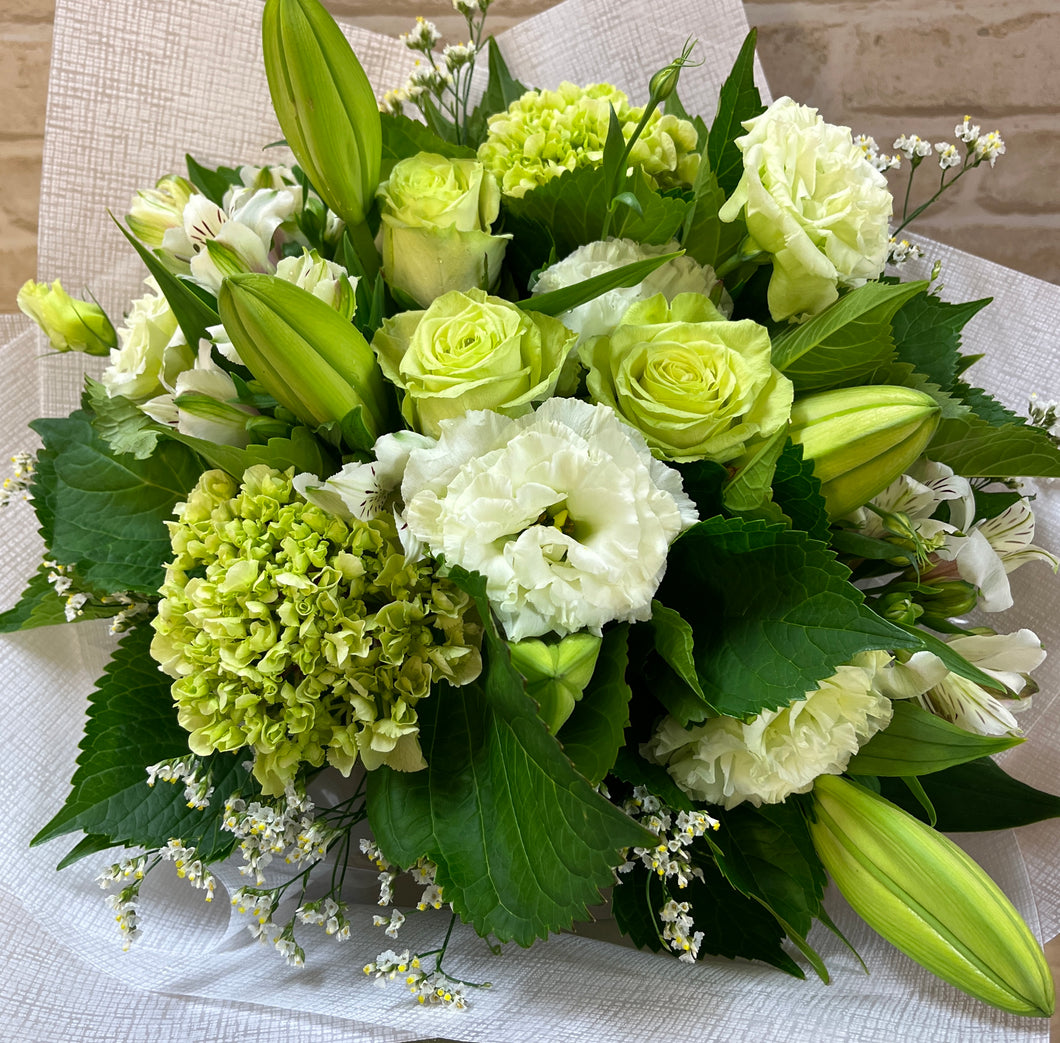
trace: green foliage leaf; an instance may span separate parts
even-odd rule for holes
[[[748,457],[741,464],[735,475],[726,485],[723,491],[723,503],[728,510],[736,512],[753,511],[770,498],[772,482],[778,460],[784,448],[787,437],[785,428],[781,428],[769,438],[748,450]]]
[[[925,453],[929,458],[949,465],[955,472],[968,478],[985,477],[1060,477],[1060,452],[1043,429],[1013,423],[997,426],[976,417],[943,420]]]
[[[52,570],[51,566],[42,565],[30,580],[15,606],[0,615],[0,633],[10,633],[45,626],[68,623],[65,613],[65,598],[57,594],[54,585],[47,579]],[[91,599],[84,605],[76,618],[78,622],[91,619],[108,618],[116,614],[123,607],[118,604],[105,605]],[[82,586],[78,583],[74,589],[81,590]]]
[[[829,521],[823,497],[820,493],[821,483],[814,473],[812,464],[803,458],[802,446],[788,440],[777,462],[773,483],[773,500],[791,522],[794,528],[806,531],[813,539],[828,542],[831,536]]]
[[[954,386],[954,391],[978,418],[996,427],[1000,427],[1013,424],[1018,425],[1026,425],[1026,419],[1003,406],[987,392],[958,380]]]
[[[760,808],[742,807],[724,814],[721,829],[710,837],[718,867],[732,885],[744,895],[757,901],[774,916],[790,939],[808,958],[823,981],[829,981],[823,962],[806,940],[813,921],[819,914],[826,876],[809,836],[804,817],[794,799],[782,804],[766,805]]]
[[[759,92],[754,82],[754,56],[757,32],[752,28],[742,46],[731,72],[721,88],[717,112],[709,132],[706,158],[710,168],[715,173],[719,185],[728,197],[739,183],[743,171],[742,154],[733,141],[744,132],[741,124],[764,111]]]
[[[555,316],[596,298],[614,288],[634,286],[664,264],[681,255],[682,250],[646,258],[624,265],[555,291],[526,298],[515,303],[522,311],[535,311],[546,315]]]
[[[920,650],[926,650],[938,657],[949,670],[989,690],[1000,691],[1003,690],[996,679],[977,668],[948,644],[927,631],[918,627],[901,624],[897,624],[919,642]]]
[[[474,158],[476,152],[471,148],[444,140],[423,124],[402,115],[384,112],[380,114],[382,136],[382,165],[380,175],[381,181],[387,179],[394,166],[399,160],[413,156],[421,152],[426,152],[453,158]]]
[[[593,785],[600,783],[610,770],[619,751],[624,745],[624,732],[629,722],[629,703],[631,692],[625,676],[628,663],[628,627],[623,625],[610,630],[604,635],[595,672],[570,716],[560,729],[559,738],[564,751],[575,767]]]
[[[608,802],[577,772],[541,720],[490,618],[483,578],[453,568],[451,576],[474,595],[486,625],[487,661],[483,678],[458,690],[442,684],[420,706],[420,739],[428,767],[417,773],[401,773],[382,767],[368,775],[369,820],[376,838],[387,859],[406,867],[425,854],[438,864],[437,879],[457,913],[482,935],[492,934],[501,941],[514,940],[523,946],[588,916],[587,905],[599,901],[599,889],[609,886],[620,848],[652,842],[651,835]]]
[[[885,777],[918,776],[943,770],[952,766],[992,755],[1019,744],[1023,739],[1011,736],[993,737],[970,733],[928,712],[912,701],[894,701],[892,722],[887,727],[872,737],[849,762],[847,770],[853,774]]]
[[[926,291],[903,304],[893,318],[892,325],[897,358],[908,363],[942,388],[950,389],[957,375],[961,331],[968,321],[990,302],[990,298],[961,304],[951,304]]]
[[[674,542],[659,599],[680,613],[694,628],[697,675],[706,698],[717,712],[741,718],[779,708],[801,698],[860,651],[916,646],[916,639],[876,615],[863,604],[863,594],[849,583],[849,572],[827,547],[800,531],[756,521],[714,518],[699,523]]]
[[[694,803],[677,785],[663,766],[645,760],[627,747],[620,751],[611,770],[613,776],[632,787],[642,786],[669,806],[677,810],[693,811],[695,807]]]
[[[701,699],[705,699],[696,672],[694,649],[694,631],[678,612],[653,599],[650,625],[653,630],[655,651],[667,664]]]
[[[680,241],[691,257],[701,264],[717,268],[723,262],[735,254],[746,235],[746,226],[741,219],[728,222],[721,221],[718,214],[726,199],[726,194],[718,183],[717,177],[706,162],[700,163],[693,188],[693,202],[686,216]]]
[[[919,781],[937,812],[937,829],[946,832],[990,831],[1017,827],[1046,819],[1060,817],[1060,796],[1041,791],[1010,776],[990,758],[981,758],[922,777]],[[918,803],[902,784],[902,780],[882,778],[881,791],[886,798],[917,817],[927,819]]]
[[[102,383],[86,376],[83,400],[85,407],[93,413],[92,425],[103,441],[117,454],[130,454],[137,459],[146,459],[153,453],[159,438],[165,431],[164,427],[151,419],[133,402],[122,396],[110,397]]]
[[[155,280],[170,306],[189,345],[198,345],[200,339],[207,337],[207,327],[220,324],[220,318],[215,308],[193,289],[191,284],[180,279],[171,272],[156,255],[147,249],[111,215],[117,226],[136,251]]]
[[[798,392],[804,392],[859,384],[894,357],[894,341],[891,330],[891,319],[903,304],[927,288],[927,282],[904,283],[868,283],[846,294],[825,310],[804,324],[791,327],[773,338],[773,364],[792,380]]]
[[[189,153],[185,157],[188,173],[188,177],[192,184],[212,202],[219,207],[223,205],[224,196],[230,187],[243,184],[237,169],[222,166],[217,168],[207,168],[196,161]]]
[[[171,552],[165,521],[172,516],[174,505],[184,497],[198,479],[201,468],[195,455],[183,446],[168,440],[147,460],[138,460],[128,453],[117,457],[93,430],[88,412],[78,411],[66,418],[42,419],[30,424],[43,440],[33,487],[44,538],[52,557],[61,564],[73,566],[90,588],[106,593],[129,591],[154,595],[163,580],[162,564]]]
[[[321,477],[331,476],[337,468],[332,457],[307,427],[294,427],[288,437],[273,437],[263,444],[251,444],[244,448],[222,445],[183,434],[171,429],[166,432],[166,436],[196,451],[211,466],[225,471],[240,480],[246,469],[257,464],[265,464],[277,470],[285,470],[293,466],[299,472],[308,472]]]
[[[248,777],[239,754],[216,754],[206,760],[215,789],[207,810],[188,809],[182,786],[163,783],[147,786],[146,766],[187,754],[187,734],[177,723],[167,678],[160,673],[149,652],[153,629],[145,625],[129,631],[122,640],[90,700],[89,714],[70,794],[62,808],[31,842],[36,844],[82,829],[92,840],[84,841],[70,855],[86,853],[105,837],[111,846],[119,844],[158,848],[177,836],[188,846],[196,846],[205,862],[225,857],[234,845],[234,835],[220,831],[224,802]]]

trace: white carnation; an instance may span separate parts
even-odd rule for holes
[[[556,316],[567,328],[579,333],[579,344],[592,337],[611,334],[626,310],[633,304],[662,292],[668,303],[680,293],[695,293],[710,297],[718,282],[713,269],[699,264],[686,255],[664,263],[638,284],[611,290],[586,303]],[[681,250],[676,240],[663,245],[642,244],[628,239],[610,238],[581,246],[563,259],[542,272],[532,290],[534,295],[556,291],[643,259]]]
[[[411,451],[401,488],[410,532],[448,562],[484,575],[489,599],[511,641],[553,632],[561,636],[587,628],[597,633],[606,622],[649,619],[652,598],[662,578],[670,542],[698,519],[695,506],[683,491],[680,475],[652,457],[641,435],[619,421],[610,407],[554,397],[534,412],[514,420],[490,411],[477,411],[443,422],[437,444]]]
[[[764,711],[748,723],[732,717],[715,717],[686,730],[675,718],[665,717],[651,740],[641,748],[643,754],[665,766],[678,785],[693,798],[730,809],[746,800],[756,806],[782,802],[791,794],[809,791],[818,775],[843,773],[852,755],[874,734],[891,722],[891,702],[874,689],[876,675],[890,660],[886,652],[866,652],[841,667],[814,691],[779,711]]]

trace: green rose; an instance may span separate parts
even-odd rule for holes
[[[750,320],[726,321],[706,296],[691,293],[678,295],[669,306],[661,293],[629,308],[611,335],[595,338],[579,349],[582,362],[588,367],[587,386],[593,400],[611,405],[624,420],[641,432],[657,457],[669,460],[709,459],[723,464],[740,456],[748,443],[768,437],[787,423],[793,396],[792,383],[771,365],[768,331]]]
[[[401,414],[415,430],[437,438],[442,420],[476,409],[489,409],[514,418],[530,412],[534,404],[552,396],[562,365],[577,335],[553,318],[537,313],[522,312],[511,303],[475,288],[465,292],[451,291],[436,299],[427,310],[406,312],[386,320],[371,342],[385,376],[404,391]]]
[[[488,233],[499,212],[500,191],[495,178],[475,159],[451,159],[429,153],[421,153],[396,163],[387,181],[378,188],[381,212],[381,240],[384,275],[391,286],[409,295],[423,307],[450,290],[489,289],[496,283],[509,236],[496,236]]]

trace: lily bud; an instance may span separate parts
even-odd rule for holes
[[[386,430],[387,409],[382,377],[372,351],[360,332],[338,312],[308,291],[271,275],[247,274],[225,278],[217,299],[222,322],[239,356],[269,394],[311,428],[341,419],[360,405],[363,423],[373,440]]]
[[[920,456],[934,435],[940,420],[940,409],[934,398],[921,391],[899,386],[880,385],[839,389],[812,394],[796,400],[792,408],[789,434],[793,441],[802,445],[804,458],[812,462],[830,518],[836,519],[865,504],[897,478]]]
[[[601,637],[581,631],[569,634],[558,640],[527,639],[509,643],[513,664],[527,680],[526,692],[539,704],[540,715],[551,733],[555,734],[570,715],[592,677],[601,645]]]
[[[381,161],[381,125],[377,101],[367,76],[334,19],[317,0],[265,0],[262,27],[265,67],[273,105],[286,141],[312,184],[329,207],[349,225],[362,225],[378,184]]]
[[[926,969],[978,999],[1013,1014],[1050,1017],[1056,1004],[1053,983],[1043,951],[1018,913],[991,878],[952,841],[871,791],[836,776],[819,776],[813,790],[815,820],[808,826],[817,854],[848,902],[869,926]]]
[[[48,337],[52,347],[59,352],[77,351],[96,356],[106,356],[117,344],[116,331],[104,311],[96,304],[70,298],[57,279],[50,287],[46,284],[28,280],[17,293],[17,304],[21,311],[34,320]]]

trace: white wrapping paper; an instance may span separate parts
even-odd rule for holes
[[[53,867],[67,848],[60,841],[29,851],[27,842],[65,799],[89,693],[112,647],[103,625],[85,624],[0,637],[0,791],[6,827],[0,833],[0,924],[7,939],[0,985],[0,1038],[38,1043],[175,1040],[263,1043],[412,1040],[435,1036],[486,1043],[675,1040],[746,1043],[836,1040],[896,1043],[1047,1040],[1048,1024],[998,1013],[942,984],[870,934],[833,894],[829,908],[871,969],[871,975],[824,930],[812,937],[834,975],[832,985],[795,981],[768,967],[710,958],[695,966],[572,935],[494,957],[470,931],[459,932],[449,960],[467,978],[494,982],[465,1013],[417,1008],[399,982],[378,989],[359,968],[390,942],[369,925],[374,906],[361,909],[362,931],[343,947],[304,927],[307,968],[293,971],[249,936],[221,893],[210,907],[165,868],[152,875],[140,906],[144,935],[128,954],[93,878],[107,856],[92,857],[57,875]],[[261,0],[110,0],[59,0],[57,12],[41,203],[40,272],[75,291],[87,287],[116,316],[138,292],[143,271],[105,212],[123,213],[133,190],[181,168],[185,151],[211,163],[276,161],[260,147],[280,136],[268,100],[257,40]],[[682,76],[682,96],[688,109],[708,115],[747,28],[739,0],[569,0],[503,35],[502,45],[515,76],[538,85],[607,78],[640,97],[649,74],[679,52],[687,34],[697,34],[704,66]],[[1022,408],[1030,391],[1056,397],[1060,289],[940,246],[926,252],[944,259],[945,296],[958,301],[992,294],[996,300],[966,331],[965,350],[991,353],[972,375],[1012,408]],[[1060,583],[1034,563],[1013,576],[1017,607],[996,624],[1001,631],[1030,625],[1055,652],[1038,674],[1042,690],[1024,719],[1030,740],[1006,756],[1006,769],[1034,785],[1056,790],[1060,763]],[[24,424],[38,415],[62,415],[77,403],[81,360],[48,356],[28,320],[0,317],[6,377],[0,388],[0,451],[6,454],[36,444]],[[1008,833],[967,838],[969,848],[1043,937],[1060,932],[1059,826],[1047,823]],[[39,561],[40,544],[28,505],[0,513],[0,607],[8,606]],[[405,81],[411,55],[396,42],[352,28],[349,37],[379,91]],[[1060,548],[1060,495],[1045,482],[1036,505],[1040,544]],[[446,923],[442,916],[410,919],[400,944],[432,948]]]

